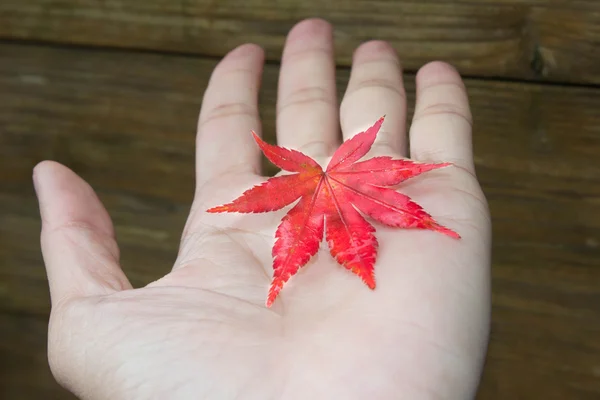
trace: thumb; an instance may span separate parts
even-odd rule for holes
[[[109,294],[118,291],[132,288],[119,265],[119,251],[115,240],[113,226],[108,214],[93,190],[88,184],[67,167],[52,161],[43,161],[34,168],[33,178],[42,220],[41,246],[49,282],[52,303],[79,297]]]

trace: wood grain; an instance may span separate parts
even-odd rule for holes
[[[69,398],[51,383],[43,357],[46,319],[49,309],[46,281],[39,249],[39,217],[31,183],[31,170],[38,161],[49,158],[65,163],[86,178],[99,193],[115,221],[125,271],[137,287],[166,274],[175,258],[179,238],[193,194],[194,132],[201,96],[216,61],[174,56],[24,46],[0,45],[0,249],[0,308],[4,338],[0,358],[10,363],[9,371],[27,371],[39,379],[39,383],[8,378],[2,383],[7,393],[50,393],[57,398]],[[475,117],[475,151],[478,174],[490,203],[494,226],[493,271],[493,314],[491,344],[479,399],[591,399],[600,397],[600,263],[600,113],[600,91],[593,89],[545,85],[495,82],[469,79],[467,83]],[[266,137],[273,142],[277,66],[268,65],[265,71],[261,107]],[[406,75],[406,84],[412,111],[414,76]],[[347,69],[337,71],[340,93],[348,79]]]
[[[40,399],[55,400],[75,399],[75,397],[56,383],[49,369],[46,354],[46,335],[48,323],[47,318],[19,313],[15,314],[0,313],[0,355],[2,362],[0,362],[0,398],[7,400]]]
[[[380,1],[350,0],[331,2],[319,0],[283,0],[268,2],[260,0],[192,0],[177,2],[166,0],[130,1],[48,0],[5,0],[0,3],[0,38],[68,43],[83,45],[144,49],[165,52],[180,52],[204,55],[221,56],[239,44],[254,42],[264,47],[270,60],[279,60],[285,35],[296,22],[306,17],[323,17],[334,24],[337,44],[337,60],[340,65],[349,65],[354,48],[361,42],[372,39],[387,39],[399,52],[407,69],[414,71],[428,61],[439,59],[455,64],[463,74],[586,83],[600,83],[600,3],[594,0],[489,0],[477,2],[449,1],[416,2],[409,0]]]

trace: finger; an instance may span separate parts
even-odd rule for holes
[[[248,43],[233,50],[218,64],[213,72],[203,98],[198,127],[196,159],[198,187],[206,181],[228,172],[239,171],[250,171],[258,173],[260,169],[260,161],[258,148],[254,142],[251,132],[253,130],[260,134],[261,129],[258,108],[258,95],[264,59],[264,51],[259,47]]]
[[[416,77],[416,103],[414,116],[410,132],[410,148],[411,158],[425,162],[451,162],[474,173],[471,136],[472,126],[472,119],[465,87],[457,71],[448,64],[440,62],[433,62],[426,65],[419,70]]]
[[[388,43],[380,41],[371,41],[360,46],[354,53],[350,78],[340,109],[340,117],[344,141],[369,127],[383,115],[387,115],[385,121],[377,137],[376,143],[404,156],[407,154],[406,143],[406,101],[400,62],[395,51]]]
[[[126,289],[131,289],[131,285],[119,265],[119,251],[115,239],[112,223],[108,214],[91,187],[67,167],[51,161],[46,161],[37,165],[34,170],[34,182],[39,203],[42,222],[41,241],[42,251],[49,282],[51,298],[53,303],[69,298],[107,294]]]
[[[335,146],[338,129],[335,75],[335,65],[333,55],[333,38],[332,27],[325,21],[318,19],[310,19],[298,23],[289,33],[283,51],[279,82],[277,108],[277,139],[279,145],[305,152],[313,156],[327,156]]]

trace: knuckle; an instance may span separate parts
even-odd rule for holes
[[[313,158],[318,159],[322,158],[326,158],[329,153],[329,146],[322,140],[312,140],[298,147],[298,150],[304,153],[309,155]]]
[[[320,103],[331,107],[334,103],[334,99],[329,91],[322,87],[318,86],[309,86],[297,90],[292,93],[283,100],[278,108],[277,113],[278,115],[287,109],[297,106],[311,104],[316,104]]]
[[[120,251],[115,239],[112,228],[108,231],[102,229],[98,226],[82,220],[71,220],[54,226],[46,227],[42,228],[45,236],[62,236],[66,238],[73,247],[81,249],[85,252],[89,252],[91,248],[100,249],[104,250],[107,257],[117,260],[120,258]]]
[[[302,47],[294,49],[290,51],[284,52],[282,60],[282,64],[294,64],[299,62],[306,63],[314,63],[314,62],[322,59],[326,62],[329,62],[329,60],[332,55],[332,49],[328,47],[318,46],[310,46],[302,48]]]
[[[417,72],[417,80],[425,79],[426,81],[443,82],[445,81],[450,82],[459,82],[461,81],[459,73],[455,67],[448,63],[443,61],[436,60],[429,62],[420,68]]]
[[[85,221],[79,220],[71,220],[52,226],[47,229],[47,233],[50,234],[62,233],[69,234],[74,231],[79,232],[94,233],[98,231],[97,227]]]
[[[372,71],[377,69],[387,71],[387,72],[397,74],[402,71],[402,64],[395,49],[388,43],[384,41],[374,40],[365,43],[358,47],[355,52],[353,58],[353,69]]]
[[[391,139],[390,141],[389,134],[380,138],[376,139],[372,146],[371,150],[374,154],[381,155],[388,155],[393,156],[397,152],[393,151],[396,144]]]
[[[221,103],[210,110],[205,117],[200,120],[199,127],[204,127],[210,123],[227,118],[243,116],[251,117],[253,118],[257,116],[257,112],[256,107],[244,102],[234,102]]]
[[[406,97],[405,91],[402,84],[396,80],[384,78],[370,78],[366,79],[363,79],[350,86],[345,96],[354,96],[358,94],[374,90],[387,92],[399,98],[404,101]]]
[[[458,104],[449,102],[430,103],[417,111],[413,119],[413,123],[428,117],[443,115],[458,118],[464,120],[471,128],[473,124],[472,117],[470,110],[467,108]]]
[[[390,43],[384,40],[380,40],[374,39],[375,40],[370,40],[363,43],[356,49],[356,54],[358,55],[363,52],[368,52],[368,54],[390,56],[388,55],[396,56],[395,50]]]
[[[214,86],[215,83],[219,81],[254,81],[257,75],[257,71],[253,69],[246,67],[235,66],[219,64],[215,69],[210,80],[210,84]]]

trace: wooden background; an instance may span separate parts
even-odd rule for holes
[[[475,118],[474,142],[478,174],[490,204],[494,226],[493,267],[493,315],[490,348],[479,394],[479,399],[600,399],[600,0],[497,0],[463,1],[349,0],[339,1],[173,0],[1,0],[0,5],[0,399],[73,399],[53,381],[45,355],[49,297],[39,246],[39,216],[31,182],[32,167],[41,159],[53,159],[70,166],[94,186],[114,219],[123,255],[123,268],[137,287],[166,274],[172,264],[193,191],[194,130],[201,97],[211,70],[221,56],[238,44],[255,41],[266,49],[268,60],[260,102],[266,136],[273,141],[276,77],[284,37],[293,24],[305,17],[320,16],[335,24],[340,91],[347,80],[351,52],[360,42],[374,38],[389,40],[398,51],[407,70],[406,83],[411,104],[415,70],[429,60],[440,59],[454,63],[466,79]]]

